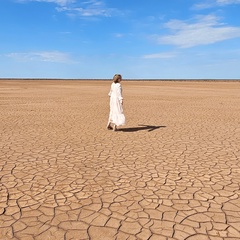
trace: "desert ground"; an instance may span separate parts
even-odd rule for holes
[[[109,92],[111,81],[35,80],[2,80],[0,82],[0,239],[35,240],[136,240],[240,240],[240,81],[123,81],[124,112],[128,123],[115,132],[106,129],[109,111]]]

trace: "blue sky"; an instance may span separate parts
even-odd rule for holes
[[[125,79],[210,79],[240,79],[240,0],[104,0],[1,0],[0,9],[0,78],[98,78],[111,78],[116,73],[121,73]]]

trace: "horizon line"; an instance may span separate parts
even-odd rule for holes
[[[179,78],[180,79],[175,78],[171,79],[171,78],[132,78],[123,78],[123,80],[130,81],[240,81],[240,79],[230,78],[229,79],[225,78],[221,79],[222,78],[185,78],[187,79]],[[64,81],[66,80],[71,81],[108,81],[113,79],[111,78],[0,78],[0,82],[2,80],[55,80],[53,81],[57,80]]]

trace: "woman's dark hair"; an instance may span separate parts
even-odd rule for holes
[[[120,82],[118,81],[121,80],[122,78],[123,77],[119,74],[115,74],[113,78],[113,82],[116,83]]]

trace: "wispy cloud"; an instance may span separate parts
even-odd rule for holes
[[[175,45],[182,48],[186,48],[193,47],[198,45],[202,45],[211,44],[221,41],[234,38],[240,38],[240,27],[235,27],[227,26],[219,21],[217,17],[213,15],[208,15],[204,16],[198,16],[193,22],[189,23],[188,21],[172,20],[166,23],[164,27],[173,33],[168,35],[163,36],[155,35],[151,37],[159,44],[164,44]]]
[[[215,1],[209,0],[205,0],[200,3],[196,4],[194,4],[193,8],[196,9],[204,9],[220,6],[224,6],[234,4],[240,4],[240,0],[213,0]]]
[[[54,3],[57,5],[56,8],[57,11],[66,13],[68,16],[73,17],[101,17],[99,16],[106,17],[110,17],[114,15],[118,15],[121,13],[116,9],[112,8],[108,8],[103,1],[99,0],[88,0],[84,1],[70,0],[15,0],[20,3],[27,2],[41,2]]]
[[[99,16],[106,17],[110,17],[114,15],[118,14],[118,12],[117,10],[112,8],[107,8],[109,7],[105,6],[104,2],[96,0],[92,0],[92,1],[83,2],[76,4],[78,5],[60,6],[56,8],[58,12],[64,12],[68,15],[72,17],[101,17]]]
[[[150,59],[167,59],[176,57],[177,54],[172,52],[167,52],[169,53],[158,53],[145,55],[141,58]]]
[[[221,5],[236,4],[240,4],[240,0],[216,0],[216,4]]]
[[[73,62],[70,58],[69,54],[64,53],[56,51],[51,51],[47,52],[34,52],[20,53],[18,52],[6,54],[7,57],[12,58],[18,61],[34,61],[49,62],[68,63]]]
[[[115,33],[114,36],[116,38],[123,38],[125,35],[126,34],[120,33]]]
[[[63,6],[76,2],[76,0],[15,0],[18,2],[22,3],[26,2],[24,3],[29,2],[41,2],[54,3],[58,5]]]

